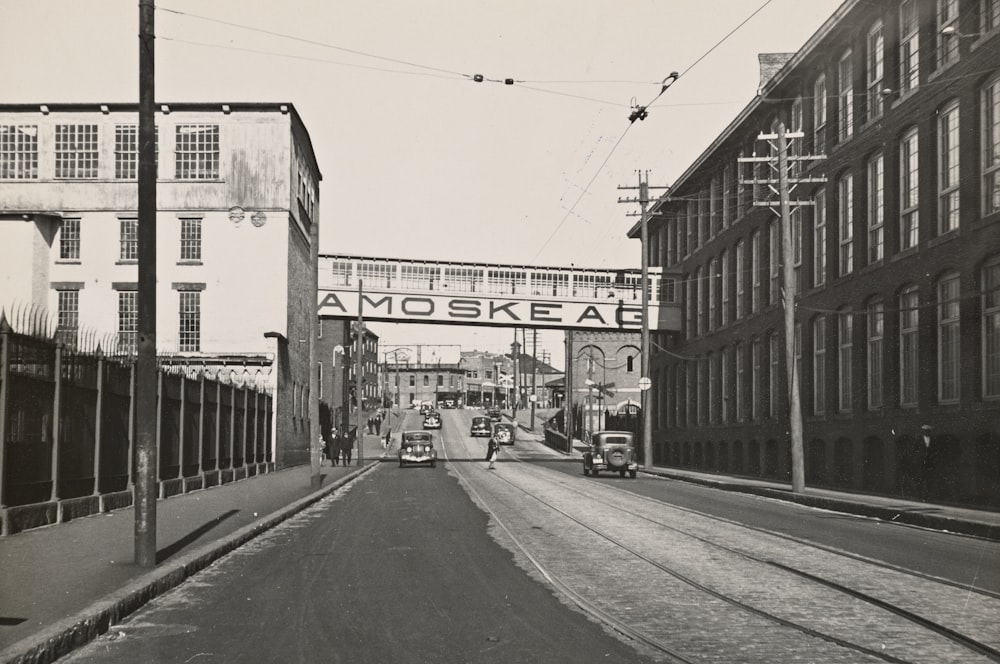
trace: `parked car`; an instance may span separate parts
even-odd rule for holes
[[[428,464],[432,467],[436,467],[437,453],[434,448],[432,434],[425,431],[403,431],[401,438],[398,456],[400,468],[407,464]]]
[[[635,445],[635,437],[632,432],[622,431],[600,431],[592,434],[589,448],[583,455],[583,471],[584,475],[598,476],[600,471],[619,472],[623,478],[627,472],[632,479],[636,478],[638,466]]]
[[[435,411],[429,411],[424,415],[423,424],[423,429],[441,429],[441,418],[439,413]]]
[[[499,421],[501,418],[501,412],[499,408],[495,407],[490,407],[487,411],[487,415],[491,421]]]
[[[500,445],[512,445],[515,443],[516,431],[516,427],[511,423],[498,422],[493,425],[493,437]]]
[[[491,430],[491,421],[489,417],[483,416],[475,416],[472,420],[470,435],[474,437],[486,436],[490,436]]]

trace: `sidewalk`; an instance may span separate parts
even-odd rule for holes
[[[162,500],[157,503],[157,566],[151,570],[134,565],[134,511],[128,508],[0,538],[0,662],[48,662],[104,632],[107,627],[262,532],[274,526],[377,465],[385,451],[379,436],[364,436],[364,466],[322,466],[320,489],[311,487],[311,467],[300,466]]]

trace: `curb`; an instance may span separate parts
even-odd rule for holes
[[[322,488],[212,543],[207,544],[137,578],[118,590],[108,594],[85,609],[13,644],[0,652],[0,661],[4,664],[47,664],[90,642],[151,600],[176,586],[230,552],[318,501],[327,495],[378,466],[380,462],[376,460]]]

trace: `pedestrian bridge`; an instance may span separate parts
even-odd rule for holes
[[[356,318],[360,312],[367,321],[408,322],[557,329],[640,330],[642,322],[641,270],[635,269],[595,269],[575,267],[554,267],[403,259],[323,254],[319,255],[318,312],[321,318]],[[676,276],[657,268],[649,268],[649,324],[651,330],[675,331],[680,329],[680,309],[677,301]]]

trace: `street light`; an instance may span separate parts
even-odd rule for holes
[[[588,378],[584,381],[588,388],[588,403],[587,407],[588,415],[588,433],[592,433],[594,429],[593,416],[594,416],[593,407],[593,391],[596,384],[592,379]]]

